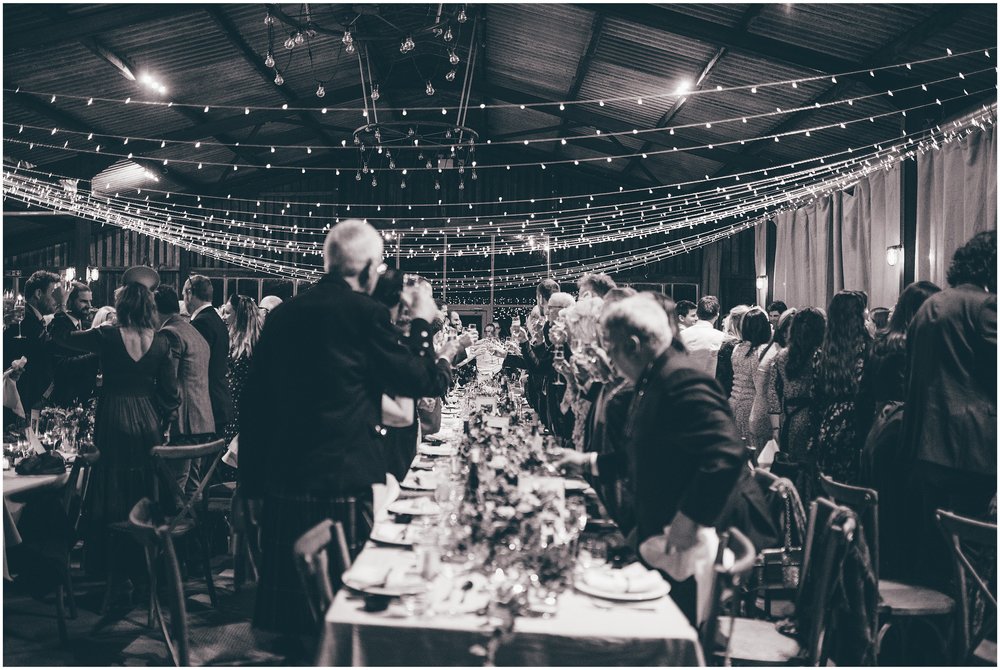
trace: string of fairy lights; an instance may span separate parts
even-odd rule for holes
[[[838,155],[851,157],[835,162],[835,154],[799,162],[816,162],[816,167],[794,173],[782,173],[748,182],[735,175],[731,185],[680,196],[674,201],[673,195],[591,210],[589,202],[576,217],[571,209],[537,219],[534,212],[521,221],[502,224],[491,228],[468,225],[450,228],[451,218],[446,219],[446,225],[433,230],[439,234],[452,233],[452,243],[428,233],[433,228],[411,225],[411,236],[400,230],[385,231],[388,240],[395,240],[398,254],[405,249],[407,258],[426,256],[436,259],[442,254],[487,256],[496,251],[495,243],[479,242],[455,245],[454,241],[503,233],[512,235],[516,240],[501,240],[501,253],[509,255],[546,250],[551,251],[644,237],[650,234],[668,232],[677,228],[718,221],[720,217],[751,215],[775,202],[793,186],[840,172],[873,157],[859,148],[845,150]],[[259,224],[231,219],[215,221],[215,214],[177,210],[151,203],[148,196],[144,202],[124,198],[125,212],[131,207],[142,208],[148,216],[163,216],[166,224],[172,224],[174,217],[200,225],[202,238],[230,249],[234,246],[247,250],[270,249],[286,253],[320,256],[321,241],[284,240],[273,242],[267,237],[280,233],[317,237],[325,234],[330,224],[316,230],[278,224]],[[256,235],[232,233],[233,226],[265,234],[263,241]],[[866,150],[883,151],[883,145],[877,143]],[[205,224],[225,226],[225,230],[208,229]],[[911,146],[915,136],[904,136]]]
[[[671,136],[677,131],[695,128],[707,128],[747,122],[806,111],[849,106],[920,89],[926,92],[930,86],[966,79],[994,69],[990,67],[916,83],[909,86],[834,100],[790,107],[777,107],[772,111],[685,123],[624,131],[607,131],[596,129],[593,137],[614,138],[627,136],[640,137],[653,133],[666,133]],[[295,144],[240,142],[230,143],[205,140],[179,140],[129,135],[118,135],[11,122],[3,122],[6,127],[17,127],[19,133],[26,129],[42,131],[55,135],[85,136],[99,146],[115,143],[126,147],[130,142],[158,143],[161,149],[179,147],[198,149],[204,148],[251,149],[268,150],[272,155],[279,150],[312,154],[315,149],[356,151],[355,147],[343,139],[339,145]],[[566,144],[591,139],[589,135],[570,134],[519,140],[488,140],[486,144],[493,146],[518,145],[543,145],[553,143]],[[185,161],[174,162],[200,163],[205,165],[230,167],[232,163],[191,160]],[[444,171],[444,167],[407,167],[407,171]],[[324,169],[354,170],[354,165],[325,166]],[[298,170],[305,166],[289,165],[274,165],[276,169]],[[508,166],[504,163],[495,165],[475,165],[470,167],[484,169]],[[391,172],[392,168],[372,167],[367,172]],[[392,147],[397,150],[406,149],[423,151],[419,144],[412,147],[402,146]],[[706,146],[684,147],[685,150],[708,148]],[[264,169],[271,169],[269,162]],[[121,155],[113,152],[108,155]]]
[[[874,67],[856,69],[833,74],[816,75],[750,84],[744,84],[697,89],[684,80],[671,90],[652,90],[645,92],[631,92],[626,95],[595,98],[517,103],[502,102],[480,103],[479,108],[489,110],[509,109],[514,110],[562,111],[571,106],[593,105],[604,106],[609,103],[630,102],[640,106],[647,101],[683,97],[701,96],[738,91],[749,91],[753,94],[774,87],[796,87],[815,82],[828,82],[836,84],[842,79],[867,74],[875,80],[878,74],[901,69],[911,70],[915,66],[982,53],[989,59],[994,46],[955,53],[948,47],[943,55]],[[132,97],[117,98],[32,90],[23,87],[5,88],[5,92],[24,93],[50,99],[53,104],[59,99],[85,101],[88,106],[98,103],[160,107],[179,107],[202,110],[206,115],[214,110],[238,111],[248,115],[255,112],[289,111],[294,112],[353,112],[367,119],[368,102],[361,107],[355,105],[329,106],[315,105],[299,106],[284,104],[277,106],[228,104],[224,103],[133,99]],[[458,111],[461,106],[437,105],[397,107],[383,105],[378,108],[384,112],[396,111],[404,115],[416,111]]]
[[[476,179],[477,171],[522,168],[546,169],[550,166],[607,162],[659,156],[676,152],[700,151],[771,140],[777,142],[784,138],[800,135],[811,138],[812,133],[836,129],[845,130],[848,125],[904,114],[923,105],[901,110],[872,114],[805,128],[727,140],[688,145],[579,158],[561,158],[557,156],[544,160],[482,164],[473,159],[468,167],[471,179]],[[167,140],[152,138],[135,138],[118,135],[99,135],[51,127],[5,122],[5,126],[18,128],[19,135],[26,129],[49,133],[47,139],[32,141],[6,136],[7,141],[27,146],[31,149],[37,147],[86,154],[100,154],[131,160],[135,154],[124,149],[130,142],[139,141],[159,143],[161,148],[169,146]],[[377,184],[377,174],[398,172],[403,182],[410,172],[423,172],[443,174],[447,171],[465,175],[466,165],[443,166],[428,160],[426,167],[414,166],[406,168],[349,165],[263,164],[265,171],[270,169],[339,174],[343,171],[354,171],[356,180],[369,177]],[[638,136],[648,133],[667,133],[672,136],[676,129],[703,127],[707,129],[724,124],[746,124],[750,120],[819,109],[826,106],[845,105],[853,107],[855,102],[894,95],[892,90],[868,95],[786,109],[778,106],[775,111],[661,128],[633,129],[629,135]],[[174,164],[205,166],[235,170],[261,168],[258,164],[246,162],[215,161],[193,158],[161,159],[164,165]],[[927,82],[915,84],[899,91],[922,89],[927,92],[928,85],[960,80],[995,71],[994,66]],[[313,151],[313,146],[256,144],[217,145],[229,148],[269,148],[272,155],[278,148],[303,150],[310,155]],[[549,142],[588,139],[593,136],[569,136],[565,137],[528,139],[511,142],[525,145]],[[61,133],[78,138],[84,136],[93,146],[71,146],[69,138],[60,145],[51,142],[51,138]],[[198,149],[211,146],[207,141],[173,142]],[[121,144],[122,150],[110,150],[100,143],[102,137]],[[926,104],[944,104],[939,97]],[[343,148],[355,149],[342,140]],[[440,190],[440,183],[435,180],[435,190]],[[602,136],[602,131],[597,128],[595,136]],[[603,133],[610,138],[617,133]]]
[[[693,233],[684,238],[605,255],[584,264],[575,263],[564,269],[557,264],[551,273],[558,278],[589,271],[618,271],[647,264],[712,243],[747,229],[772,216],[782,207],[793,208],[837,190],[845,188],[875,170],[886,168],[897,162],[962,138],[976,129],[991,126],[996,118],[992,108],[954,123],[950,127],[927,130],[919,139],[912,137],[875,151],[866,159],[853,161],[854,170],[843,170],[825,181],[809,183],[773,196],[761,209],[763,213],[754,219],[750,215],[754,210],[716,210],[692,222],[691,227],[711,222],[717,224],[728,217],[736,222],[708,232]],[[25,203],[63,211],[70,211],[85,218],[138,231],[202,254],[240,266],[282,276],[307,279],[315,278],[319,271],[315,265],[273,261],[265,258],[262,252],[257,257],[214,247],[200,226],[174,226],[132,205],[125,205],[111,198],[94,196],[90,193],[74,193],[36,176],[23,174],[24,170],[7,166],[4,175],[5,192],[8,196]],[[510,269],[505,269],[505,276],[488,282],[462,275],[449,278],[448,287],[479,289],[491,287],[501,290],[524,286],[550,274],[549,268],[537,266],[520,267],[521,274],[512,274]],[[620,239],[644,238],[653,231],[636,229]],[[432,282],[444,282],[434,273],[427,273]],[[269,240],[260,240],[262,247],[270,247]]]

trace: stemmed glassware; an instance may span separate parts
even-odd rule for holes
[[[22,296],[18,296],[15,302],[14,311],[14,318],[18,326],[18,335],[13,339],[27,339],[21,332],[21,327],[25,314],[25,303]]]

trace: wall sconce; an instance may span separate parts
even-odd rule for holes
[[[63,279],[66,284],[68,284],[74,281],[76,277],[76,271],[75,267],[69,267],[65,269],[63,275]]]
[[[86,271],[86,279],[87,283],[96,282],[99,278],[99,272],[98,268],[94,267],[88,267]]]
[[[768,279],[766,275],[760,275],[756,277],[756,288],[759,290],[766,290],[768,285]]]
[[[887,247],[886,254],[886,261],[889,266],[896,266],[902,257],[903,249],[902,245],[896,245],[894,246]]]

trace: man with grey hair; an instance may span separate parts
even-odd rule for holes
[[[561,463],[569,468],[589,470],[603,485],[626,475],[633,484],[638,543],[661,532],[668,524],[667,554],[684,552],[695,546],[699,527],[713,527],[724,510],[746,460],[728,404],[714,380],[691,364],[684,352],[670,346],[673,338],[667,315],[653,296],[641,293],[612,304],[601,317],[604,346],[614,366],[635,385],[635,395],[629,411],[626,449],[619,453],[599,454],[565,451]],[[694,620],[694,586],[685,582],[674,600]]]
[[[427,283],[405,288],[401,298],[411,314],[410,334],[404,339],[392,325],[388,308],[371,297],[383,269],[383,239],[374,227],[359,220],[349,220],[332,227],[324,246],[327,273],[308,289],[283,302],[269,314],[256,348],[242,399],[240,418],[240,492],[248,499],[261,499],[262,561],[255,616],[256,626],[295,635],[315,627],[297,574],[292,551],[295,540],[318,522],[330,518],[343,522],[351,552],[359,551],[370,531],[372,485],[385,482],[388,464],[381,408],[382,394],[415,398],[444,396],[451,382],[451,360],[469,342],[457,338],[436,353],[432,347],[430,324],[438,310]]]

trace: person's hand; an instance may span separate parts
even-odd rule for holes
[[[564,344],[568,341],[568,333],[565,328],[561,323],[556,323],[549,329],[549,338],[552,343],[557,346],[560,346]]]
[[[518,327],[512,331],[512,340],[518,344],[524,343],[528,342],[529,339],[527,331],[523,327]]]
[[[511,339],[505,345],[505,352],[509,354],[517,356],[520,355],[520,349],[518,344],[515,340]]]
[[[554,466],[563,470],[570,474],[580,474],[589,469],[591,458],[591,454],[568,449],[562,449],[553,462]]]
[[[413,319],[421,319],[427,322],[431,322],[437,315],[439,311],[437,306],[434,300],[431,285],[424,283],[420,283],[405,288],[401,295],[401,300],[407,308]]]
[[[478,331],[470,331],[466,330],[458,339],[458,341],[462,348],[468,348],[475,344],[478,340]]]
[[[687,551],[695,545],[697,541],[698,524],[685,515],[681,512],[677,512],[670,526],[670,531],[667,538],[666,549],[666,553],[669,554]]]

